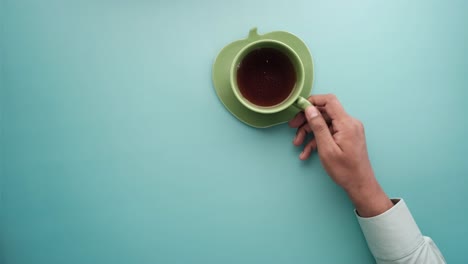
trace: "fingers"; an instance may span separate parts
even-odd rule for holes
[[[296,135],[293,140],[293,144],[296,146],[299,146],[303,144],[306,139],[308,134],[312,132],[310,125],[307,122],[301,125],[297,130]],[[328,127],[329,130],[332,135],[334,135],[335,131],[333,125],[329,124]]]
[[[292,119],[288,122],[289,126],[293,128],[298,128],[303,125],[306,121],[305,117],[304,112],[301,111]]]
[[[332,120],[339,119],[343,118],[347,116],[347,114],[341,104],[338,100],[335,95],[331,94],[326,94],[328,95],[314,95],[309,97],[308,99],[311,103],[317,107],[326,109],[325,110],[325,111]]]
[[[307,143],[303,151],[300,155],[300,159],[304,160],[310,157],[311,153],[318,148],[319,152],[322,157],[327,157],[331,153],[342,150],[335,141],[333,136],[339,127],[335,127],[335,121],[349,117],[338,100],[334,95],[316,95],[314,96],[310,96],[308,100],[315,106],[308,107],[305,112],[298,113],[293,119],[289,121],[289,126],[298,129],[295,137],[293,141],[294,145],[299,146],[303,144],[306,139],[308,134],[312,132],[314,135],[314,139]]]
[[[308,123],[304,123],[297,131],[297,135],[294,139],[293,143],[295,146],[299,146],[303,144],[307,137],[307,134],[311,133],[311,129]],[[315,138],[313,138],[306,144],[304,148],[299,157],[301,160],[305,160],[309,158],[312,152],[316,150],[317,148],[317,144]],[[334,125],[329,125],[328,128],[334,139],[335,139],[334,133],[335,133],[333,126]]]
[[[304,148],[304,149],[301,153],[299,157],[301,160],[305,160],[309,158],[311,154],[317,147],[317,143],[315,139],[313,139],[309,142],[308,142]]]
[[[294,118],[289,121],[289,126],[293,128],[298,128],[306,123],[307,120],[306,120],[304,112],[299,112]],[[332,120],[326,112],[326,109],[323,107],[317,107],[321,113],[324,119],[326,120],[327,124],[330,124]]]
[[[325,153],[329,153],[335,151],[338,147],[335,142],[330,131],[328,126],[321,114],[315,106],[309,106],[305,111],[305,115],[308,123],[311,129],[314,134],[315,140],[316,140],[318,149],[321,154]]]
[[[298,146],[302,145],[307,136],[307,134],[311,132],[311,130],[310,126],[306,123],[299,127],[298,129],[295,137],[293,141],[294,146]]]

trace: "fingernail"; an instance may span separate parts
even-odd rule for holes
[[[305,113],[307,118],[310,119],[318,116],[319,114],[317,109],[313,106],[308,106],[310,107],[306,108]]]
[[[299,156],[299,157],[302,161],[304,153],[305,152],[301,152]]]

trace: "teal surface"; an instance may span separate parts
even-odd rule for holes
[[[229,114],[215,95],[211,80],[211,69],[215,56],[226,44],[246,36],[251,27],[258,26],[260,34],[276,30],[290,31],[303,39],[311,50],[315,64],[314,93],[336,93],[349,112],[365,123],[370,155],[378,178],[389,195],[404,197],[423,232],[434,239],[449,263],[467,263],[468,207],[467,117],[468,79],[468,1],[230,1],[116,1],[2,0],[0,8],[1,34],[1,92],[0,262],[5,264],[38,263],[373,263],[346,195],[328,179],[316,155],[308,162],[298,161],[299,150],[292,146],[294,131],[283,125],[263,130],[248,127]]]

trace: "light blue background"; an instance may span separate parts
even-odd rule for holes
[[[292,146],[293,130],[284,125],[264,130],[253,129],[240,123],[226,111],[215,95],[211,80],[211,65],[221,48],[232,41],[245,37],[251,27],[258,26],[260,34],[276,30],[288,30],[304,39],[313,54],[315,65],[314,93],[336,93],[350,113],[364,121],[370,154],[378,179],[390,196],[404,197],[423,232],[434,239],[449,263],[467,263],[468,207],[468,162],[467,158],[468,112],[465,102],[468,95],[468,1],[250,1],[126,0],[117,1],[2,0],[1,5],[1,102],[1,198],[0,262],[5,264],[38,263],[373,263],[347,197],[325,174],[316,155],[306,162],[298,161],[299,149]]]

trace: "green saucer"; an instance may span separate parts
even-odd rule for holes
[[[270,39],[280,41],[286,44],[296,51],[304,65],[305,73],[304,87],[300,95],[307,98],[310,94],[312,88],[313,76],[313,64],[311,55],[307,47],[303,41],[291,33],[280,31],[271,32],[263,35],[259,35],[256,28],[249,31],[249,36],[245,39],[236,41],[223,48],[215,60],[213,67],[213,72],[212,76],[215,90],[219,98],[226,108],[238,119],[248,125],[258,128],[264,128],[269,127],[289,121],[293,117],[301,110],[293,105],[280,112],[272,114],[262,114],[252,111],[244,106],[235,96],[230,84],[230,68],[236,54],[246,45],[254,41],[262,39]]]

